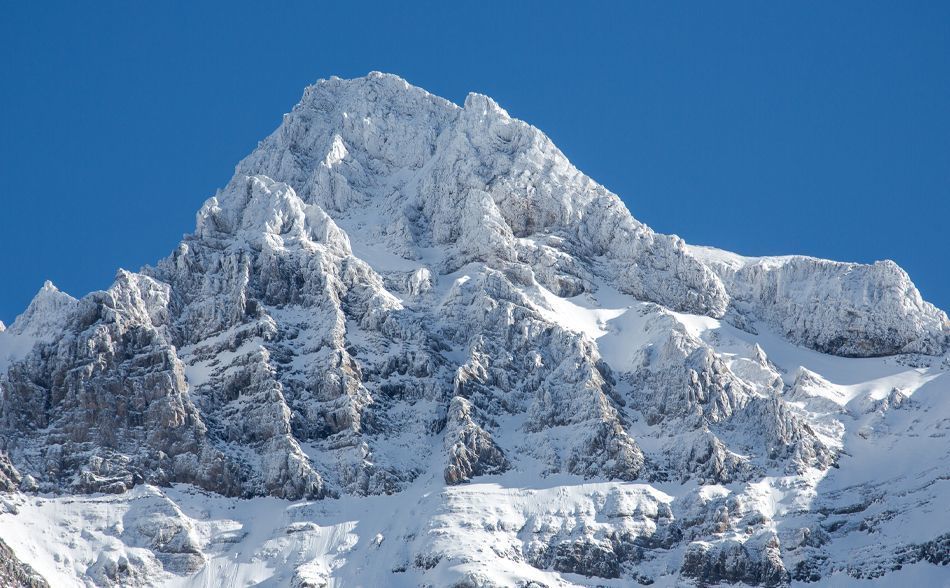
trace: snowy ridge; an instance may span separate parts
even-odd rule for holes
[[[197,213],[196,227],[167,258],[137,273],[120,270],[110,288],[75,300],[48,283],[0,339],[0,540],[11,548],[0,568],[57,585],[510,586],[744,584],[946,582],[949,538],[938,516],[948,497],[945,432],[950,419],[947,315],[922,300],[906,273],[890,261],[862,266],[801,257],[747,258],[656,233],[632,217],[620,199],[577,170],[541,131],[511,117],[489,97],[471,93],[461,108],[391,75],[374,73],[364,78],[320,80]],[[54,528],[57,540],[35,541]]]
[[[809,347],[837,355],[854,356],[890,355],[900,353],[920,353],[938,355],[947,348],[949,322],[946,314],[923,300],[907,274],[892,261],[882,261],[869,265],[836,262],[800,256],[749,258],[706,247],[689,247],[690,251],[720,276],[729,292],[731,308],[739,321],[764,320],[778,332]]]

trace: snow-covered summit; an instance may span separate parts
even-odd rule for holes
[[[753,259],[686,246],[679,238],[657,234],[634,219],[619,198],[577,170],[541,131],[512,117],[487,96],[471,93],[460,108],[394,76],[376,73],[352,80],[329,79],[311,86],[280,127],[237,167],[234,183],[247,176],[264,175],[292,186],[303,200],[326,209],[346,230],[372,236],[371,241],[408,260],[422,259],[425,249],[438,248],[441,259],[434,260],[440,272],[452,271],[470,261],[486,261],[498,266],[526,266],[543,285],[556,293],[573,295],[594,288],[591,275],[606,279],[623,292],[679,310],[719,317],[726,315],[739,325],[764,320],[794,341],[831,353],[860,356],[915,352],[939,354],[946,348],[950,327],[946,315],[923,300],[905,273],[890,262],[868,266],[835,263],[797,256]]]
[[[447,273],[471,261],[526,266],[556,292],[575,294],[592,286],[582,275],[592,269],[578,266],[577,257],[595,257],[603,261],[595,270],[615,281],[623,291],[681,309],[721,315],[726,305],[721,284],[710,271],[686,255],[682,241],[655,233],[632,217],[618,198],[576,169],[541,131],[511,117],[487,96],[471,93],[461,108],[390,75],[372,74],[353,80],[328,79],[308,88],[299,104],[284,119],[283,124],[237,167],[233,183],[242,183],[244,177],[262,175],[290,185],[304,201],[322,207],[352,234],[357,227],[366,240],[408,260],[420,260],[428,249],[438,248],[437,269]]]
[[[239,584],[526,586],[740,583],[771,586],[828,579],[931,581],[949,540],[933,511],[946,501],[943,431],[948,414],[947,316],[921,299],[908,276],[893,263],[848,264],[803,257],[747,258],[656,233],[633,217],[619,198],[576,169],[541,131],[514,118],[487,96],[471,93],[460,107],[385,73],[352,80],[328,79],[309,87],[279,128],[238,165],[233,179],[198,210],[195,228],[167,258],[138,272],[120,270],[110,287],[75,300],[48,283],[11,327],[0,333],[0,492],[0,540],[8,542],[18,576],[42,575],[53,585],[208,585],[227,579]]]
[[[77,301],[71,296],[59,290],[51,281],[47,280],[34,297],[27,309],[15,319],[8,329],[9,334],[40,338],[45,338],[55,335],[56,329],[60,327],[65,316]]]

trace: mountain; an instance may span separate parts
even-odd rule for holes
[[[633,217],[619,198],[576,169],[541,131],[511,117],[489,97],[471,93],[461,108],[391,75],[373,73],[363,79],[318,81],[197,214],[196,227],[168,257],[135,273],[120,269],[111,287],[75,300],[49,283],[0,338],[0,570],[56,586],[548,586],[874,584],[950,582],[946,507],[950,492],[947,433],[950,428],[950,322],[892,261],[863,265],[800,257],[747,258],[656,233]]]

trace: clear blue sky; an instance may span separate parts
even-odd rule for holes
[[[354,77],[376,69],[394,73],[459,103],[469,90],[490,94],[514,115],[542,128],[581,169],[623,197],[635,216],[661,231],[751,255],[794,253],[865,262],[891,257],[908,270],[928,300],[950,309],[950,2],[657,3],[577,3],[509,2],[363,4],[358,2],[2,3],[0,15],[0,319],[10,323],[47,278],[75,296],[109,286],[118,267],[136,269],[166,255],[192,226],[198,206],[230,177],[234,165],[278,124],[309,82],[332,75]]]

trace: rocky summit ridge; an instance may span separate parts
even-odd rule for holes
[[[576,169],[540,130],[511,117],[486,95],[470,94],[461,107],[385,73],[318,81],[197,214],[195,230],[166,258],[137,272],[119,271],[111,287],[76,300],[47,282],[30,305],[0,336],[0,535],[0,568],[53,585],[197,585],[222,578],[296,586],[349,585],[533,586],[738,583],[773,586],[822,581],[874,582],[876,578],[947,578],[947,530],[932,518],[947,498],[946,432],[950,423],[950,320],[922,298],[906,273],[890,260],[865,266],[797,256],[748,258],[656,233],[634,218],[620,199]],[[36,536],[59,527],[59,539],[37,547]]]

